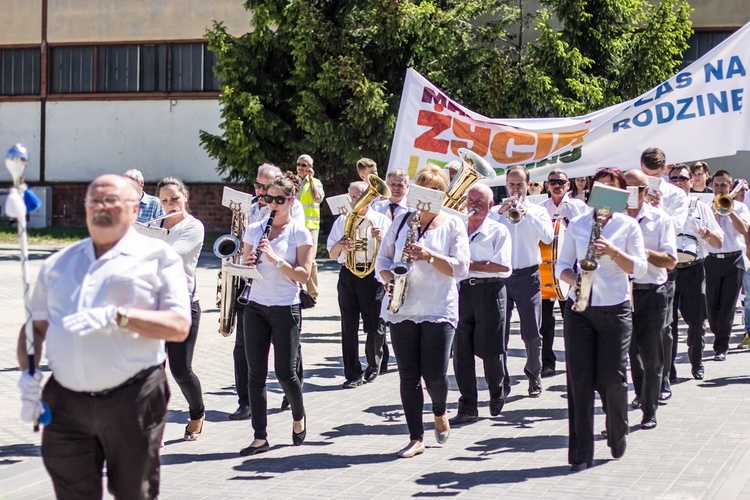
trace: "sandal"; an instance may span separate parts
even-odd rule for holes
[[[185,441],[195,441],[200,436],[205,418],[205,413],[200,419],[194,420],[190,420],[188,424],[185,429],[184,438]],[[190,431],[191,425],[197,426],[197,429],[193,431]]]

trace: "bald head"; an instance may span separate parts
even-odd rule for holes
[[[643,171],[639,170],[631,170],[624,173],[624,176],[627,186],[640,186],[647,185],[647,175]]]

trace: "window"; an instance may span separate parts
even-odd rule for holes
[[[707,53],[712,49],[731,36],[734,32],[726,31],[717,32],[705,31],[701,31],[693,34],[688,41],[689,47],[683,54],[683,61],[681,68],[685,68]]]
[[[96,92],[137,92],[139,88],[139,45],[125,45],[123,46],[103,46],[97,48],[97,79]]]
[[[40,65],[41,53],[39,48],[23,48],[19,49],[0,49],[0,95],[38,95],[40,92]]]
[[[93,79],[94,75],[94,47],[58,47],[51,50],[50,79],[52,93],[89,93],[94,91]]]

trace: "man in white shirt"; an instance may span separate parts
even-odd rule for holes
[[[673,339],[678,339],[678,310],[688,327],[687,332],[688,357],[690,361],[692,377],[701,381],[704,376],[704,366],[702,360],[705,336],[706,305],[704,260],[708,253],[708,245],[718,250],[723,243],[723,231],[716,221],[711,210],[707,205],[696,198],[690,198],[688,217],[677,239],[678,262],[676,266],[677,272],[671,329]],[[691,169],[681,163],[674,166],[670,172],[670,182],[687,193],[691,191],[693,182]],[[672,346],[670,375],[676,376],[675,362],[678,342],[674,341]]]
[[[468,218],[467,226],[471,258],[468,277],[459,283],[459,319],[454,340],[454,351],[453,362],[456,381],[461,394],[457,415],[449,421],[452,426],[478,421],[478,399],[475,366],[475,355],[483,360],[485,378],[490,394],[489,411],[492,416],[499,415],[504,405],[506,397],[503,381],[504,373],[503,361],[506,350],[505,338],[506,304],[506,294],[503,279],[509,277],[512,246],[509,231],[502,225],[486,217],[493,204],[493,191],[485,184],[476,184],[467,191],[467,211],[474,214]]]
[[[375,210],[387,216],[391,221],[400,215],[408,211],[408,207],[406,201],[410,186],[408,173],[402,169],[392,169],[386,176],[386,182],[391,192],[391,197],[387,200],[377,200],[373,201],[372,206]]]
[[[85,204],[87,225],[91,237],[67,248],[47,259],[41,269],[31,302],[33,326],[38,354],[45,340],[51,376],[42,394],[51,411],[52,420],[44,429],[41,453],[58,498],[100,498],[102,494],[102,468],[106,460],[108,489],[116,498],[156,498],[159,494],[159,447],[166,421],[168,392],[164,370],[165,340],[180,342],[187,337],[191,322],[189,297],[182,260],[167,243],[141,235],[131,227],[138,214],[138,193],[130,180],[118,175],[105,175],[96,179],[88,188]],[[24,406],[32,409],[30,416],[38,414],[41,372],[36,371],[33,378],[28,374],[25,337],[22,329],[18,345],[18,364],[24,372],[20,384]]]
[[[648,266],[646,274],[632,282],[633,304],[633,332],[630,347],[630,361],[632,378],[636,397],[632,405],[635,408],[641,408],[643,413],[641,429],[652,429],[656,427],[656,411],[661,388],[662,375],[665,362],[671,351],[663,351],[662,334],[670,311],[665,283],[667,279],[667,269],[673,269],[677,260],[675,235],[669,217],[662,211],[643,202],[649,193],[645,174],[638,170],[632,170],[624,174],[627,186],[638,186],[638,199],[637,207],[627,209],[628,214],[637,220],[643,234]]]
[[[557,220],[566,225],[573,217],[588,212],[588,206],[581,200],[568,197],[570,183],[567,175],[562,169],[554,169],[548,173],[547,188],[550,197],[539,205],[546,208],[554,226]],[[546,298],[543,290],[542,295],[542,314],[540,331],[542,336],[542,378],[553,376],[556,372],[556,357],[553,347],[555,335],[555,324],[554,307],[556,300],[561,312],[563,308],[563,303],[554,297]],[[552,245],[558,245],[559,241],[553,241]]]
[[[715,251],[711,248],[705,261],[707,312],[709,325],[715,336],[713,347],[716,361],[725,361],[729,345],[735,308],[745,271],[743,255],[746,249],[745,242],[748,232],[748,224],[750,220],[750,211],[745,204],[733,200],[731,213],[724,215],[716,214],[715,217],[724,233],[723,245]],[[712,188],[715,195],[728,195],[732,186],[732,178],[730,173],[724,170],[719,170],[713,175]]]
[[[506,279],[507,307],[506,314],[506,346],[510,335],[510,319],[514,303],[519,311],[521,336],[526,346],[527,360],[524,371],[529,380],[529,397],[540,397],[542,390],[541,378],[542,356],[542,338],[539,330],[541,325],[541,295],[539,266],[541,259],[539,241],[549,244],[553,238],[551,219],[545,208],[525,202],[529,181],[528,171],[522,166],[513,166],[506,171],[506,183],[510,197],[504,200],[496,212],[494,208],[491,217],[508,227],[512,241],[512,275]],[[510,379],[507,369],[507,353],[504,360],[506,395],[510,392]]]
[[[327,242],[327,247],[330,257],[342,264],[337,285],[339,306],[341,315],[342,349],[345,379],[343,388],[347,389],[359,387],[363,382],[363,372],[358,349],[359,342],[358,337],[360,315],[362,319],[363,330],[367,336],[365,351],[368,365],[364,373],[364,382],[373,382],[379,374],[383,355],[383,346],[385,338],[385,326],[379,319],[383,292],[383,288],[374,275],[374,253],[375,245],[380,243],[391,222],[386,216],[373,210],[367,205],[360,210],[358,215],[363,217],[354,230],[354,241],[346,233],[346,224],[351,215],[342,215],[337,218],[330,232]],[[353,205],[368,188],[368,183],[361,181],[350,183],[348,192]],[[346,266],[347,256],[354,256],[356,270]],[[368,267],[373,267],[369,273],[361,277],[354,273],[365,273]]]

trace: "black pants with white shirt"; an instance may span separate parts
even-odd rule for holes
[[[678,335],[678,310],[687,326],[687,336],[688,356],[692,369],[703,367],[702,358],[705,342],[706,298],[705,292],[706,286],[704,264],[702,259],[689,266],[677,268],[677,275],[673,309],[673,320],[671,326],[674,343],[672,354],[672,364],[675,360]]]
[[[517,307],[520,319],[520,333],[525,345],[527,358],[524,371],[529,380],[529,388],[541,388],[542,348],[542,338],[540,333],[541,319],[541,289],[540,274],[536,265],[529,268],[515,270],[511,276],[505,279],[507,298],[505,334],[506,347],[509,343],[511,318],[513,307]],[[507,366],[507,352],[504,358],[504,382],[506,389],[506,394],[510,392],[510,378]]]
[[[646,289],[639,289],[637,284],[634,284],[633,295],[634,310],[632,315],[633,327],[632,339],[630,346],[630,358],[631,372],[635,394],[640,397],[644,420],[655,417],[662,380],[662,375],[668,354],[663,349],[662,326],[667,318],[668,290],[665,284]]]
[[[707,313],[709,325],[715,336],[713,347],[716,353],[726,353],[729,348],[729,339],[731,335],[735,309],[745,271],[741,252],[737,251],[735,255],[731,255],[719,258],[711,253],[705,260]]]
[[[540,332],[542,337],[542,364],[543,368],[555,369],[557,359],[553,349],[554,344],[556,320],[554,314],[554,307],[557,302],[561,313],[566,303],[559,300],[554,300],[542,299],[542,311]]]
[[[197,340],[200,322],[201,312],[199,301],[195,300],[191,305],[191,312],[192,324],[187,338],[182,342],[166,342],[166,346],[170,370],[189,406],[190,420],[198,420],[203,416],[205,409],[200,381],[192,369],[192,361]]]

